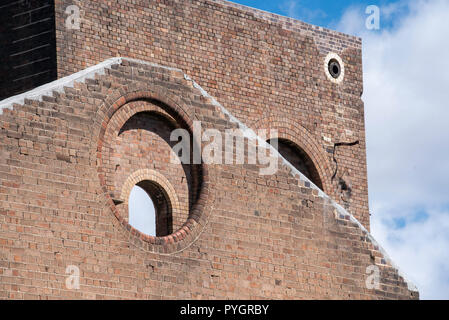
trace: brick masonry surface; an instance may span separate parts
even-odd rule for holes
[[[0,298],[11,299],[405,299],[417,299],[420,295],[407,282],[369,234],[369,221],[362,86],[361,40],[290,19],[222,1],[61,1],[55,0],[58,77],[62,78],[116,56],[136,58],[143,61],[124,59],[107,67],[93,79],[86,79],[40,97],[28,98],[0,111]],[[192,131],[194,121],[201,121],[204,129],[237,129],[239,121],[253,129],[277,129],[278,138],[293,144],[309,157],[307,164],[313,163],[313,176],[318,176],[327,197],[288,164],[279,159],[279,172],[261,177],[259,165],[177,165],[170,162],[170,145],[166,135],[176,127]],[[133,185],[145,180],[153,182],[146,188],[158,194],[161,211],[172,214],[172,233],[157,238],[142,234],[128,223],[127,198]],[[342,84],[335,84],[327,78],[323,65],[328,52],[337,52],[346,66]],[[82,20],[80,30],[67,30],[65,8],[73,4],[79,6]],[[77,266],[81,272],[79,290],[67,289],[67,266]],[[380,287],[367,289],[367,266],[376,265],[380,271]],[[356,141],[356,145],[335,147],[339,143]],[[351,218],[351,212],[367,229]],[[199,82],[204,91],[189,78]]]
[[[144,126],[152,111],[161,107],[168,123],[191,130],[194,120],[201,121],[205,129],[212,128],[222,131],[238,126],[216,104],[179,71],[124,60],[105,69],[105,74],[42,97],[42,101],[28,99],[10,109],[3,108],[0,118],[0,297],[8,299],[111,299],[118,298],[141,299],[181,298],[248,299],[406,299],[419,297],[417,292],[409,290],[407,284],[363,228],[343,214],[336,205],[280,160],[278,173],[261,177],[258,165],[202,165],[189,171],[193,181],[188,188],[192,190],[190,209],[180,206],[179,213],[187,212],[188,218],[182,227],[169,236],[154,238],[141,234],[127,223],[112,197],[127,186],[120,173],[108,173],[111,147],[122,148],[119,128],[144,112],[148,115],[126,139],[138,139],[139,134],[154,134],[158,130],[148,131]],[[157,161],[137,165],[137,178],[151,175],[158,160],[151,155],[159,142],[156,138],[155,145],[138,143],[141,149],[136,154]],[[73,265],[80,269],[80,289],[72,290],[66,288],[66,268]],[[380,288],[369,290],[366,286],[366,267],[377,265],[380,271]],[[176,182],[163,169],[157,172],[176,187]],[[181,199],[185,190],[182,185],[174,191]],[[124,113],[130,120],[124,121]]]

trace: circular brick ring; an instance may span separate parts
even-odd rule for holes
[[[343,61],[339,55],[335,53],[331,52],[325,57],[324,61],[324,65],[325,73],[328,79],[335,84],[339,84],[343,82],[345,74],[345,66]],[[335,68],[340,69],[334,73],[333,71],[332,74],[330,69],[332,65],[334,69]]]
[[[267,117],[261,119],[254,123],[253,126],[256,130],[263,129],[267,129],[270,133],[270,138],[274,139],[275,138],[284,139],[293,143],[305,152],[312,161],[317,170],[323,187],[323,191],[327,194],[333,194],[333,188],[331,179],[332,171],[329,165],[330,161],[324,149],[318,142],[314,136],[305,127],[291,119],[286,117],[273,114]],[[271,131],[276,129],[276,135]]]
[[[171,117],[183,127],[188,128],[192,133],[194,118],[189,117],[188,106],[183,104],[179,98],[166,90],[143,87],[131,92],[123,93],[119,90],[112,91],[108,101],[105,101],[97,113],[99,126],[98,131],[92,133],[99,138],[96,148],[97,154],[97,167],[100,183],[109,208],[117,219],[117,222],[124,227],[123,232],[128,232],[130,243],[147,251],[163,254],[173,254],[181,251],[188,247],[199,237],[208,221],[212,211],[214,194],[210,192],[209,179],[209,170],[203,163],[201,166],[201,177],[202,181],[201,186],[197,191],[198,195],[195,205],[190,209],[189,217],[183,226],[178,230],[167,236],[161,237],[154,237],[143,234],[131,226],[125,218],[121,216],[113,200],[109,194],[106,184],[102,163],[103,159],[102,148],[108,144],[105,140],[105,136],[109,125],[115,125],[109,122],[122,107],[131,102],[140,100],[157,101],[164,105],[164,110],[170,114]],[[133,110],[130,115],[138,110]],[[114,225],[118,225],[114,221]]]

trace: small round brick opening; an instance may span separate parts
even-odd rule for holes
[[[156,224],[155,219],[156,211],[155,206],[153,201],[146,191],[137,185],[133,187],[130,195],[128,203],[129,220],[129,224],[134,228],[144,234],[155,237],[156,235]]]
[[[188,208],[187,204],[180,201],[175,188],[165,176],[158,171],[147,169],[140,169],[131,174],[126,181],[123,186],[120,197],[125,199],[124,206],[118,205],[119,212],[134,230],[145,236],[153,239],[166,237],[172,234],[179,228],[176,224],[176,219],[184,216],[188,212]],[[145,207],[145,196],[138,199],[131,197],[133,191],[136,187],[140,188],[151,200],[150,204],[148,200]],[[146,232],[149,229],[147,225],[142,225],[134,219],[144,218],[142,222],[153,224],[153,232]],[[132,215],[136,212],[130,211],[134,207],[140,207],[136,217]],[[155,207],[154,208],[154,215],[152,211],[151,204]],[[136,204],[136,200],[142,202]]]
[[[329,62],[328,66],[329,72],[334,79],[336,79],[340,76],[341,72],[341,67],[339,63],[336,59],[331,59]]]
[[[129,222],[131,226],[140,232],[149,236],[163,237],[173,233],[173,212],[170,200],[166,192],[163,187],[153,181],[145,180],[136,184],[132,190],[128,201],[129,211]]]

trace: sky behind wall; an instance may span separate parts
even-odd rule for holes
[[[449,299],[449,73],[449,0],[400,0],[396,1],[310,0],[234,0],[233,2],[294,18],[313,24],[363,37],[364,85],[363,99],[365,103],[369,189],[372,233],[399,266],[419,288],[422,299]],[[380,30],[368,30],[364,24],[368,16],[365,11],[368,5],[377,5],[380,9]],[[149,208],[145,203],[145,193],[135,189],[130,198],[135,197],[142,207]]]

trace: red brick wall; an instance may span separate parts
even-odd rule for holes
[[[204,165],[190,168],[196,181],[189,210],[181,209],[188,217],[181,229],[166,237],[147,237],[129,226],[113,199],[123,179],[108,172],[112,140],[109,135],[140,110],[157,106],[181,127],[191,129],[194,120],[201,121],[204,128],[215,128],[221,132],[236,126],[211,99],[203,95],[181,72],[125,61],[106,70],[106,74],[44,97],[42,102],[29,100],[2,111],[0,118],[0,298],[15,299],[61,299],[74,298],[97,299],[119,298],[144,299],[172,298],[249,299],[403,299],[418,298],[418,293],[409,290],[406,283],[368,234],[330,201],[280,162],[280,169],[275,175],[261,176],[257,165]],[[71,289],[66,286],[67,266],[76,266],[80,271],[80,289]],[[380,269],[379,289],[367,289],[367,266],[376,265]],[[152,147],[144,141],[138,140],[140,150]],[[186,189],[181,186],[174,191],[182,197]],[[157,156],[145,152],[140,154],[150,160]],[[162,169],[160,173],[170,180],[170,172]],[[124,159],[135,160],[124,149]],[[308,143],[307,150],[314,150],[314,144]]]
[[[301,22],[222,1],[200,0],[116,1],[91,1],[56,0],[56,27],[58,66],[58,77],[66,76],[111,57],[120,56],[135,58],[181,69],[195,80],[240,120],[253,129],[268,128],[278,129],[284,137],[295,143],[309,154],[321,175],[324,191],[339,202],[352,213],[369,229],[369,217],[366,164],[366,152],[363,102],[360,98],[362,91],[361,39],[310,25]],[[326,54],[331,51],[338,53],[345,63],[345,78],[342,84],[336,85],[326,78],[323,65]],[[81,30],[68,30],[64,22],[68,16],[64,13],[67,6],[74,4],[80,6]],[[336,166],[333,160],[334,143],[353,142],[357,140],[361,143],[353,147],[339,147],[335,155],[338,163],[338,173],[332,180]],[[341,177],[351,189],[350,193],[341,189],[339,182]]]

